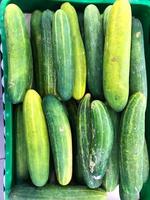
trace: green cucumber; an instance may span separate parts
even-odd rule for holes
[[[23,104],[23,111],[25,130],[25,140],[27,148],[27,154],[28,166],[31,179],[34,185],[38,186],[42,186],[45,185],[48,179],[49,175],[49,164],[50,158],[49,160],[50,155],[50,151],[48,133],[47,129],[46,122],[42,108],[42,102],[41,98],[37,92],[33,90],[28,90],[25,96],[25,98]]]
[[[52,40],[52,26],[53,12],[49,10],[45,10],[42,14],[41,24],[42,36],[42,49],[43,61],[41,73],[42,79],[43,89],[43,93],[42,91],[43,96],[50,94],[56,95],[56,71],[54,65],[53,55]]]
[[[14,111],[14,126],[15,150],[16,159],[15,170],[17,184],[18,183],[22,182],[28,179],[28,170],[27,159],[27,155],[25,139],[25,132],[23,118],[23,108],[22,104],[17,104]]]
[[[120,185],[122,189],[122,196],[129,196],[129,198],[131,194],[134,196],[138,195],[138,194],[142,188],[143,184],[143,152],[145,136],[145,117],[146,103],[146,99],[145,97],[142,93],[138,92],[131,96],[131,97],[126,108],[122,117],[121,129],[120,142]]]
[[[77,127],[78,125],[77,134],[77,140],[79,169],[80,169],[82,173],[81,174],[83,178],[85,184],[90,188],[96,188],[100,186],[102,182],[102,179],[105,173],[106,169],[106,167],[111,150],[113,142],[113,132],[111,120],[107,110],[103,104],[100,101],[96,100],[91,103],[90,102],[90,98],[91,98],[90,94],[86,94],[82,100],[79,105],[78,112],[78,122]]]
[[[88,81],[88,88],[91,93],[94,97],[103,97],[102,75],[103,67],[103,23],[102,18],[98,9],[96,6],[91,4],[86,7],[84,13],[84,22],[85,40],[85,44],[87,63]]]
[[[74,83],[73,92],[73,96],[76,100],[80,100],[84,95],[86,88],[86,63],[85,52],[83,43],[80,32],[78,19],[76,11],[72,5],[69,3],[67,2],[62,4],[61,9],[64,10],[68,17],[70,25],[72,38],[73,44],[72,42],[73,48],[73,57],[74,73]]]
[[[105,37],[104,57],[103,72],[103,83],[104,95],[106,99],[109,104],[114,110],[118,112],[123,110],[127,103],[129,94],[129,80],[130,58],[131,35],[131,18],[132,20],[131,11],[131,7],[128,1],[129,0],[116,0],[111,9],[109,16],[109,21]]]
[[[149,175],[149,158],[147,146],[146,141],[145,139],[144,147],[144,151],[143,155],[144,153],[143,158],[143,183],[146,183],[148,179]]]
[[[111,153],[107,167],[107,168],[103,181],[103,185],[106,191],[109,192],[113,191],[115,189],[119,182],[119,158],[118,160],[119,154],[118,155],[119,150],[118,146],[119,142],[118,138],[120,137],[118,135],[119,131],[119,114],[113,110],[108,106],[107,107],[107,108],[109,112],[113,125],[114,135],[114,140],[112,149]]]
[[[41,73],[43,69],[42,68],[43,61],[42,50],[42,35],[41,26],[42,12],[38,10],[37,10],[33,12],[31,16],[30,29],[31,27],[31,37],[32,47],[33,55],[34,71],[35,83],[35,87],[38,92],[42,97],[43,95],[43,88],[44,88],[43,84],[42,73]]]
[[[139,19],[133,18],[132,21],[132,34],[131,51],[131,55],[130,74],[130,93],[131,95],[135,93],[136,92],[142,92],[147,98],[147,82],[146,67],[145,58],[144,45],[144,41],[143,30],[142,25]]]
[[[19,103],[23,101],[26,91],[31,87],[32,83],[32,76],[33,78],[32,72],[33,68],[32,63],[32,54],[30,40],[29,35],[26,24],[25,18],[23,13],[17,5],[13,4],[9,4],[6,8],[4,18],[5,28],[6,38],[7,54],[8,70],[7,89],[10,99],[13,104]]]
[[[95,190],[91,190],[83,186],[71,186],[63,187],[56,185],[47,185],[41,189],[40,188],[36,188],[29,185],[16,185],[12,190],[10,194],[10,200],[29,200],[27,199],[33,200],[37,199],[52,200],[69,200],[73,199],[78,200],[106,200],[107,198],[107,193],[101,189]]]
[[[103,16],[103,22],[104,34],[106,34],[106,28],[107,30],[109,16],[112,6],[113,5],[109,5],[109,7],[108,5],[104,11]]]
[[[72,142],[71,129],[66,111],[62,103],[55,97],[51,95],[49,95],[43,98],[43,107],[48,127],[53,156],[55,169],[58,182],[62,185],[67,185],[70,181],[72,177]]]
[[[54,55],[55,65],[57,76],[57,91],[60,96],[62,100],[68,100],[72,97],[73,93],[74,77],[73,52],[72,41],[72,39],[70,27],[69,20],[66,14],[63,10],[60,9],[55,12],[53,19],[52,25],[53,41]]]

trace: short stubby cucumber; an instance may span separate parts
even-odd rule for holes
[[[119,159],[120,165],[120,185],[122,189],[122,193],[123,197],[125,195],[130,196],[130,194],[135,195],[139,193],[142,188],[143,184],[143,152],[145,136],[145,117],[146,103],[146,99],[145,97],[142,93],[138,92],[131,96],[127,106],[123,114],[122,119],[121,127],[120,144],[120,161]]]
[[[68,100],[72,97],[73,93],[74,79],[74,74],[73,55],[73,48],[72,43],[73,45],[73,39],[71,35],[71,31],[70,27],[69,20],[66,14],[63,10],[60,9],[55,12],[53,19],[52,26],[53,44],[54,56],[54,60],[56,71],[57,77],[56,79],[57,91],[60,96],[62,100]]]
[[[85,42],[85,46],[87,62],[87,78],[88,88],[91,93],[94,97],[103,97],[103,90],[102,83],[103,71],[102,73],[103,65],[103,39],[104,41],[103,34],[103,24],[102,17],[97,7],[96,6],[91,4],[86,7],[84,11],[84,22]]]
[[[52,34],[52,28],[53,12],[49,10],[45,10],[42,14],[41,26],[42,32],[42,50],[43,60],[42,69],[41,71],[42,75],[43,93],[42,91],[43,96],[50,94],[55,95],[56,95],[56,71],[54,65],[53,55]]]
[[[109,160],[107,167],[107,168],[103,181],[103,185],[106,191],[109,192],[113,191],[115,189],[119,182],[119,152],[119,146],[118,148],[119,140],[119,133],[120,117],[119,113],[116,112],[107,105],[106,105],[112,121],[114,133],[114,138],[113,145]]]
[[[131,48],[131,55],[130,74],[130,86],[129,84],[130,89],[130,93],[131,95],[135,93],[136,92],[142,92],[147,98],[147,81],[146,66],[145,59],[144,44],[144,40],[142,24],[141,24],[140,20],[133,17],[132,22],[132,29]]]
[[[55,97],[51,95],[47,95],[49,96],[44,97],[43,102],[44,113],[46,118],[52,149],[53,156],[55,169],[58,182],[62,185],[68,185],[72,177],[72,140],[71,129],[66,111],[62,103]]]
[[[14,133],[13,135],[15,139],[15,155],[16,161],[15,165],[16,171],[15,169],[16,178],[16,182],[19,183],[26,181],[28,178],[28,170],[27,159],[27,155],[25,139],[25,132],[23,118],[23,105],[21,104],[17,104],[14,110]]]
[[[32,45],[33,59],[34,69],[35,87],[36,89],[41,96],[43,96],[43,87],[44,89],[43,83],[44,83],[42,79],[42,73],[41,73],[43,69],[42,64],[43,64],[42,49],[42,35],[41,26],[42,12],[38,10],[37,10],[33,12],[31,16],[30,29],[31,27],[31,39]]]
[[[86,64],[85,51],[81,35],[79,27],[78,17],[76,11],[72,5],[69,3],[67,2],[62,4],[61,9],[64,10],[67,15],[68,16],[71,29],[71,32],[73,44],[73,58],[74,72],[75,76],[74,79],[73,96],[76,100],[80,100],[84,95],[86,88]]]
[[[37,199],[50,200],[69,200],[73,199],[78,200],[87,200],[88,197],[88,200],[107,200],[107,194],[104,190],[100,189],[95,190],[91,190],[86,187],[82,186],[69,186],[63,187],[56,185],[47,185],[42,188],[42,189],[34,187],[33,187],[30,185],[16,185],[12,190],[10,196],[10,200],[33,200]]]
[[[42,102],[41,98],[38,93],[34,90],[28,90],[25,96],[23,104],[23,113],[25,129],[25,140],[27,149],[27,153],[28,167],[31,179],[34,185],[38,186],[42,186],[45,185],[48,179],[49,175],[50,150],[48,134],[45,117],[43,111],[42,106]]]
[[[107,28],[105,38],[104,52],[103,75],[103,83],[104,95],[107,101],[112,108],[116,111],[122,111],[126,105],[128,100],[129,90],[129,80],[130,58],[131,36],[131,21],[132,17],[131,12],[131,7],[128,1],[129,0],[116,0],[111,9],[109,16],[109,22]]]
[[[8,72],[7,85],[7,89],[10,99],[13,104],[19,103],[23,101],[26,91],[31,87],[32,83],[33,72],[32,54],[30,40],[29,35],[26,24],[25,18],[23,13],[17,5],[13,4],[9,4],[6,8],[4,18],[5,27],[6,39],[7,52]]]

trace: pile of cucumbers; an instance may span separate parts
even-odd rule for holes
[[[140,192],[149,175],[149,162],[147,146],[145,136],[145,114],[147,103],[147,80],[144,47],[143,28],[139,19],[132,17],[131,7],[128,0],[116,0],[113,5],[108,6],[101,15],[97,6],[91,4],[86,6],[83,12],[77,12],[73,6],[67,2],[62,4],[59,10],[53,11],[48,9],[44,11],[37,10],[32,13],[30,24],[30,34],[27,27],[24,14],[16,4],[9,4],[6,8],[4,18],[7,50],[8,72],[6,90],[14,107],[13,118],[16,161],[15,166],[16,183],[23,185],[15,187],[11,194],[11,199],[35,199],[39,198],[46,199],[70,199],[74,196],[76,200],[90,200],[106,199],[106,193],[114,190],[119,184],[120,196],[122,200],[138,200]],[[37,188],[23,183],[32,182]],[[55,186],[48,185],[55,182]],[[74,186],[67,186],[69,183]]]

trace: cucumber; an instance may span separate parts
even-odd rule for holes
[[[91,103],[90,102],[90,98],[91,98],[90,94],[86,94],[82,100],[79,105],[78,112],[78,119],[77,140],[79,169],[81,170],[81,174],[83,178],[85,184],[90,188],[96,188],[100,186],[102,182],[102,179],[105,173],[109,155],[110,155],[113,141],[113,131],[111,121],[107,110],[103,104],[100,101],[96,100]]]
[[[37,199],[52,200],[69,200],[73,199],[80,200],[89,200],[105,200],[107,199],[107,195],[106,192],[101,189],[95,190],[91,190],[83,186],[71,186],[63,187],[55,185],[48,185],[42,188],[43,189],[33,187],[29,185],[16,185],[12,190],[10,196],[10,200],[26,200],[28,199],[33,200]]]
[[[133,18],[132,21],[132,34],[131,51],[131,55],[130,74],[130,80],[129,84],[130,88],[130,93],[131,95],[135,93],[136,92],[142,92],[147,98],[147,82],[146,67],[145,58],[144,45],[144,41],[143,30],[142,25],[139,19]]]
[[[23,108],[22,104],[17,104],[14,110],[14,127],[15,149],[16,161],[15,166],[16,182],[19,183],[26,181],[28,178],[28,171],[27,158],[27,154],[25,140],[25,132],[23,120]]]
[[[83,43],[80,32],[78,19],[76,11],[72,5],[69,3],[67,2],[62,4],[61,8],[67,15],[69,20],[71,31],[72,38],[73,44],[72,42],[73,50],[73,58],[74,74],[74,83],[73,92],[73,96],[76,100],[80,100],[84,95],[86,88],[86,64],[85,51]]]
[[[98,9],[96,6],[91,4],[86,7],[84,11],[84,21],[85,41],[85,45],[87,62],[87,66],[88,80],[87,79],[88,84],[88,88],[91,93],[94,97],[103,97],[102,75],[103,67],[103,23],[102,18]]]
[[[146,103],[146,99],[145,97],[142,93],[138,92],[131,96],[131,97],[126,108],[122,117],[121,129],[120,144],[120,183],[123,193],[122,191],[122,196],[131,196],[131,194],[137,196],[141,189],[142,189],[143,183],[143,152],[145,135],[145,117]],[[128,198],[124,198],[122,199],[126,199]]]
[[[73,56],[73,50],[72,43],[73,38],[71,36],[71,32],[70,27],[69,20],[66,14],[63,10],[60,9],[55,12],[52,24],[53,41],[54,55],[55,65],[57,76],[57,91],[61,98],[61,99],[65,101],[70,99],[71,98],[73,93],[74,77],[74,73]]]
[[[43,88],[44,88],[43,84],[42,73],[41,73],[43,69],[42,66],[43,62],[42,49],[42,33],[41,26],[42,12],[38,10],[37,10],[33,12],[31,16],[30,28],[31,30],[31,37],[32,47],[33,55],[34,71],[35,83],[35,87],[38,92],[42,97],[43,95]]]
[[[113,5],[110,12],[108,25],[105,38],[104,56],[103,75],[103,83],[104,95],[107,101],[112,108],[116,111],[122,111],[126,105],[128,100],[129,90],[129,79],[130,57],[131,35],[131,7],[128,1],[129,0],[117,0]]]
[[[83,42],[84,43],[85,43],[85,39],[84,26],[84,16],[83,12],[78,12],[77,15],[78,13],[78,18],[80,31]]]
[[[49,168],[50,154],[50,150],[48,134],[46,123],[44,115],[42,108],[42,102],[41,98],[37,92],[33,90],[28,90],[25,96],[25,98],[23,104],[23,111],[25,130],[25,140],[27,148],[27,154],[28,166],[31,179],[34,185],[39,186],[43,186],[47,182],[49,175]]]
[[[43,107],[48,127],[48,128],[52,150],[54,161],[55,170],[58,182],[62,185],[67,185],[70,181],[72,177],[72,140],[71,129],[66,111],[62,103],[55,97],[51,95],[49,95],[43,98]]]
[[[120,117],[118,113],[113,110],[107,105],[107,108],[111,118],[113,126],[114,134],[114,140],[112,149],[111,153],[107,167],[107,168],[103,181],[103,185],[106,191],[109,192],[113,191],[115,189],[119,182],[119,158],[118,160],[119,154],[118,155],[119,150],[118,146],[119,142],[119,123],[120,122],[119,117]]]
[[[149,159],[147,146],[146,141],[145,139],[144,147],[144,151],[143,155],[144,153],[143,158],[143,183],[146,183],[148,179],[149,175]]]
[[[33,78],[32,72],[33,68],[32,59],[32,54],[30,41],[29,34],[27,30],[25,19],[24,15],[21,10],[17,5],[13,4],[9,4],[6,8],[4,18],[4,22],[6,37],[7,54],[8,70],[7,88],[8,94],[12,103],[14,104],[22,102],[24,98],[26,91],[31,87],[32,83],[32,76]]]
[[[42,34],[42,49],[43,61],[41,74],[42,78],[43,90],[42,94],[43,97],[49,94],[57,95],[56,94],[56,71],[54,65],[53,55],[52,40],[52,26],[53,12],[49,10],[45,10],[42,14],[41,24]]]
[[[106,34],[106,28],[107,30],[109,16],[112,6],[113,5],[109,5],[109,7],[108,5],[104,11],[103,16],[103,24],[104,34]]]

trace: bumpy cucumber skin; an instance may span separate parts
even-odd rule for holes
[[[107,105],[106,105],[112,121],[114,133],[114,138],[113,145],[110,157],[108,163],[107,168],[103,181],[103,185],[106,191],[109,192],[113,191],[115,189],[119,182],[119,150],[118,146],[119,142],[119,126],[120,118],[119,113],[116,112]]]
[[[104,34],[106,34],[106,29],[108,28],[106,28],[108,24],[109,15],[112,7],[112,5],[109,5],[109,7],[108,5],[104,11],[103,16],[103,24]]]
[[[128,1],[117,0],[112,7],[110,13],[109,17],[109,21],[106,32],[104,52],[103,75],[103,83],[104,95],[107,101],[112,108],[116,111],[122,111],[126,105],[127,103],[129,92],[129,79],[130,57],[131,35],[131,7]]]
[[[37,92],[33,90],[28,90],[25,96],[25,98],[23,104],[23,113],[25,129],[25,140],[27,148],[27,153],[28,167],[31,179],[34,185],[38,186],[42,186],[45,185],[48,179],[49,175],[49,170],[50,150],[49,141],[47,128],[46,123],[46,122],[42,108],[42,102],[41,98]]]
[[[73,42],[73,61],[75,73],[74,81],[73,94],[74,99],[79,100],[83,97],[86,89],[86,64],[85,51],[81,35],[79,27],[79,24],[77,14],[74,8],[70,3],[67,2],[62,4],[61,9],[64,10],[67,15],[68,16],[71,29],[72,38]]]
[[[15,148],[16,162],[15,166],[16,170],[15,169],[16,178],[16,182],[19,183],[20,183],[27,180],[28,178],[28,170],[27,159],[27,155],[25,139],[25,131],[23,119],[23,108],[22,104],[17,104],[14,110],[14,128],[15,144]]]
[[[74,78],[74,74],[73,55],[73,51],[72,42],[71,31],[70,27],[69,20],[66,14],[63,10],[60,9],[55,12],[53,19],[52,28],[54,55],[54,60],[57,76],[57,91],[60,96],[62,100],[69,100],[72,96],[73,92]]]
[[[32,44],[33,58],[34,69],[35,87],[36,89],[41,96],[43,95],[43,87],[42,73],[41,73],[43,69],[42,66],[43,62],[42,49],[42,35],[41,26],[42,12],[38,10],[37,10],[33,12],[31,16],[30,29],[31,27],[31,40]]]
[[[143,163],[143,183],[146,183],[148,179],[149,175],[149,159],[147,146],[146,141],[145,139],[144,148]]]
[[[85,47],[86,51],[87,65],[88,79],[87,81],[89,90],[94,97],[103,97],[103,90],[102,82],[103,71],[102,73],[103,65],[103,54],[104,46],[103,42],[104,38],[103,31],[103,24],[102,17],[97,7],[96,6],[91,4],[86,7],[84,11],[84,22],[85,42]]]
[[[42,14],[41,24],[42,34],[42,46],[43,62],[42,69],[41,73],[42,73],[43,89],[42,96],[45,96],[49,94],[56,95],[56,71],[54,65],[53,55],[52,40],[52,26],[53,12],[49,10],[45,10]]]
[[[68,200],[72,199],[81,200],[90,200],[106,200],[107,198],[107,194],[104,190],[100,189],[96,190],[91,190],[86,187],[82,186],[69,186],[63,187],[56,185],[47,185],[41,189],[40,188],[36,188],[28,185],[16,185],[12,190],[10,196],[10,200],[26,200],[28,199],[33,200],[37,199],[52,200]]]
[[[131,55],[130,74],[130,93],[131,95],[135,93],[136,92],[142,92],[147,98],[147,79],[146,68],[145,57],[144,46],[143,29],[140,20],[133,17],[132,20],[132,34],[131,51]]]
[[[122,120],[121,126],[120,147],[120,185],[122,189],[121,188],[123,197],[125,195],[129,196],[130,194],[135,195],[139,193],[142,188],[143,182],[143,154],[145,127],[145,117],[146,103],[146,99],[144,95],[139,92],[132,95],[126,108],[123,115]]]
[[[8,72],[7,89],[11,102],[14,104],[22,102],[24,98],[26,91],[31,87],[32,83],[33,73],[32,54],[30,41],[29,34],[27,29],[24,15],[18,6],[14,4],[9,4],[6,8],[4,18],[5,27],[6,39],[7,50]]]
[[[106,171],[107,164],[111,153],[113,143],[114,135],[112,123],[110,116],[106,107],[102,102],[98,100],[94,100],[91,104],[91,138],[90,149],[89,162],[89,166],[90,172],[93,178],[97,180],[101,180],[102,182],[102,179]]]
[[[72,177],[72,142],[71,129],[66,111],[62,103],[55,97],[51,95],[49,95],[43,98],[43,107],[48,127],[53,156],[55,169],[58,182],[62,185],[67,185],[70,181]]]

